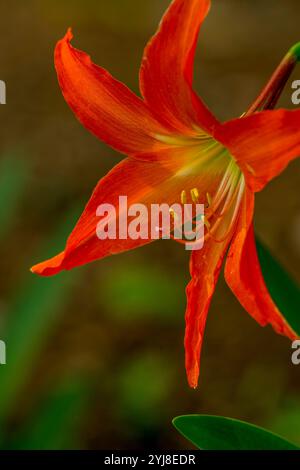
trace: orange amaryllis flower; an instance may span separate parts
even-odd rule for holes
[[[63,252],[53,258],[33,267],[31,271],[43,276],[52,275],[110,255],[130,250],[150,242],[150,239],[108,239],[100,241],[96,234],[98,219],[96,212],[99,205],[105,203],[118,207],[120,195],[127,195],[129,204],[141,203],[147,206],[151,204],[197,202],[206,203],[204,249],[192,252],[190,264],[191,280],[187,288],[187,299],[185,343],[187,376],[191,387],[197,387],[201,349],[208,310],[225,254],[229,247],[225,269],[225,276],[227,283],[246,311],[262,326],[270,324],[276,332],[293,339],[297,336],[271,299],[263,279],[256,251],[253,227],[254,193],[263,189],[268,182],[281,173],[288,163],[300,154],[300,111],[272,110],[298,58],[298,47],[291,49],[254,105],[240,118],[220,124],[192,89],[194,55],[199,29],[209,10],[211,0],[174,0],[165,15],[158,31],[146,47],[140,71],[141,99],[102,68],[94,64],[88,55],[71,46],[72,34],[70,29],[64,38],[58,42],[55,52],[55,62],[59,83],[66,101],[82,124],[100,139],[127,156],[100,181],[70,237]]]

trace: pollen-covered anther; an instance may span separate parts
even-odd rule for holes
[[[193,188],[190,192],[192,200],[195,204],[199,203],[199,192],[197,188]]]
[[[187,204],[187,195],[185,190],[184,189],[181,193],[181,203],[184,204],[182,205]]]

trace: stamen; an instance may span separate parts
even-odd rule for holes
[[[202,215],[201,218],[201,220],[205,226],[208,230],[210,229],[211,225],[209,221],[205,215]]]
[[[245,182],[244,177],[240,174],[237,186],[234,188],[233,195],[231,191],[229,192],[225,202],[223,210],[217,218],[217,220],[213,226],[212,229],[208,229],[208,232],[204,238],[209,237],[213,239],[217,243],[221,243],[225,241],[228,237],[232,231],[233,227],[237,220],[237,216],[240,205],[244,192],[245,186]],[[214,234],[222,222],[224,216],[232,207],[234,200],[235,204],[229,227],[225,234],[222,238],[216,238]]]
[[[224,214],[224,209],[227,205],[226,201],[229,200],[227,196],[232,197],[232,188],[236,187],[240,173],[237,169],[234,161],[231,161],[228,166],[215,196],[212,201],[210,208],[209,215],[210,217],[215,214],[218,209],[225,199],[224,207],[221,212],[221,216],[225,215]]]
[[[170,214],[174,221],[174,222],[178,220],[178,214],[171,208],[170,207],[169,212]]]
[[[214,199],[215,199],[215,204],[218,205],[220,196],[222,201],[222,198],[227,191],[229,186],[231,183],[231,179],[233,171],[234,171],[235,165],[234,161],[230,161],[225,172],[222,180],[219,187]]]
[[[197,188],[195,188],[190,191],[190,192],[192,199],[192,200],[196,205],[199,201],[199,192]]]
[[[181,193],[181,202],[183,205],[187,203],[187,197],[186,192],[184,189]]]
[[[212,204],[212,198],[210,194],[210,193],[207,192],[206,195],[207,200],[208,204],[208,206],[209,208]]]
[[[190,214],[191,223],[194,228],[192,231],[199,229],[197,222],[201,221],[205,228],[202,238],[204,242],[210,239],[217,243],[221,243],[228,239],[231,234],[235,224],[238,219],[238,214],[245,188],[245,181],[243,175],[232,157],[228,162],[224,173],[214,195],[207,191],[205,205],[205,213]],[[189,193],[193,204],[200,204],[202,193],[195,186]],[[187,191],[183,190],[180,197],[182,205],[187,205],[188,198]],[[182,244],[187,244],[192,243],[185,237],[179,241],[173,234],[172,238],[176,241]],[[174,219],[175,216],[174,212],[170,211]]]
[[[234,219],[236,216],[239,209],[240,204],[244,193],[245,187],[245,181],[243,175],[240,180],[239,187],[239,189],[236,204],[234,212],[232,218]]]

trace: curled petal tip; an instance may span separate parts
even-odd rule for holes
[[[71,42],[74,36],[73,37],[72,29],[73,28],[69,27],[65,35],[60,39],[57,42],[55,50],[55,57],[59,54],[61,50],[65,47],[70,48],[68,47],[72,48]]]
[[[37,264],[30,268],[30,271],[35,274],[42,276],[50,276],[56,274],[62,270],[63,269],[62,265],[64,258],[65,253],[63,252],[58,255],[44,262]]]
[[[73,41],[72,40],[74,36],[72,30],[71,26],[70,29],[69,27],[66,35],[66,39],[69,41]]]
[[[73,37],[72,29],[73,28],[69,27],[65,36],[64,39],[65,40],[69,42],[73,39],[74,35]]]
[[[190,388],[193,388],[191,389],[196,390],[198,387],[198,383],[194,382],[190,382],[189,380],[189,384]]]
[[[38,265],[35,265],[31,267],[30,270],[31,273],[36,274],[37,273],[36,269]]]
[[[199,373],[194,371],[190,371],[192,372],[187,372],[188,383],[190,387],[191,388],[195,390],[198,386],[198,383]]]

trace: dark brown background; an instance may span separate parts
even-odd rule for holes
[[[184,289],[188,279],[188,256],[180,245],[170,242],[160,242],[134,252],[115,257],[77,270],[67,294],[53,308],[53,318],[37,336],[41,340],[33,348],[32,356],[12,367],[9,355],[11,344],[7,342],[8,364],[0,367],[0,382],[21,374],[20,385],[6,410],[1,432],[13,448],[56,448],[70,446],[77,448],[184,448],[188,445],[171,426],[171,419],[176,415],[188,413],[207,413],[231,416],[266,426],[300,443],[300,368],[291,364],[291,351],[289,342],[273,333],[270,328],[262,329],[244,312],[221,279],[209,315],[203,354],[200,388],[195,391],[189,389],[185,379],[183,345],[185,300]],[[61,96],[53,65],[53,49],[68,27],[73,26],[74,45],[91,54],[93,59],[138,92],[138,69],[144,46],[154,31],[169,1],[155,0],[72,0],[29,0],[25,2],[13,0],[1,4],[0,53],[0,78],[7,82],[7,106],[1,106],[1,154],[27,174],[26,186],[20,194],[9,228],[1,239],[0,298],[2,338],[12,317],[19,327],[17,342],[32,332],[33,327],[23,328],[15,303],[29,286],[37,291],[49,280],[33,280],[28,268],[43,257],[45,243],[50,256],[63,247],[63,237],[55,234],[67,219],[75,220],[98,180],[119,160],[120,156],[88,133],[76,120]],[[255,97],[290,46],[300,40],[300,2],[296,0],[216,0],[201,32],[196,67],[195,87],[220,120],[241,115]],[[257,197],[256,231],[293,275],[299,281],[300,236],[299,163],[295,162]],[[52,410],[50,397],[56,396],[73,382],[85,385],[88,390],[79,405],[70,406],[70,433],[58,443],[51,419],[61,413],[60,408]],[[290,85],[280,104],[292,108]],[[300,67],[292,78],[300,79]],[[7,201],[2,198],[0,205],[5,209]],[[37,318],[45,319],[42,308]]]

